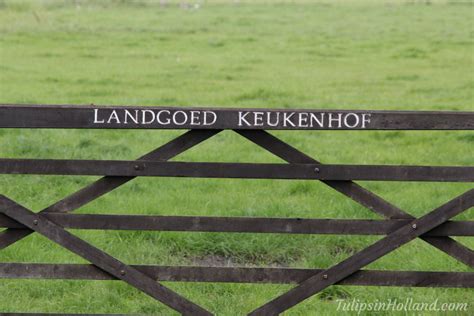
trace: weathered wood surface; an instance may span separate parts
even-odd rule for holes
[[[36,159],[0,159],[0,173],[5,174],[71,175],[93,175],[133,177],[140,176],[185,177],[208,178],[281,179],[324,180],[361,180],[384,181],[429,181],[452,182],[474,182],[474,167],[446,166],[395,166],[373,165],[342,165],[294,163],[289,164],[247,163],[174,162],[139,161],[99,160],[70,160]]]
[[[0,104],[0,128],[51,128],[128,129],[132,128],[147,129],[223,129],[310,130],[468,130],[474,129],[474,112],[424,111],[387,111],[355,110],[325,110],[249,109],[185,107],[139,107],[75,105],[28,105]]]
[[[327,219],[292,218],[266,218],[244,217],[217,217],[130,215],[77,214],[57,213],[44,213],[45,217],[65,228],[72,229],[105,230],[167,231],[221,232],[250,233],[310,234],[372,235],[387,235],[411,221],[407,219],[377,220]],[[474,221],[448,221],[423,235],[427,236],[474,236]],[[0,213],[0,228],[26,228],[25,226],[5,216]]]
[[[323,271],[323,269],[268,268],[238,267],[213,267],[191,266],[168,266],[130,265],[134,268],[159,281],[194,282],[252,283],[290,284],[299,283],[314,275]],[[337,285],[379,286],[441,287],[454,288],[474,288],[474,272],[436,272],[414,271],[362,270],[361,270],[336,283]],[[120,280],[112,275],[105,272],[93,265],[83,264],[48,264],[0,263],[0,278],[7,279],[52,279],[75,280]]]

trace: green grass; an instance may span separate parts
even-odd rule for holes
[[[417,110],[473,110],[474,75],[473,2],[432,1],[426,6],[424,1],[240,1],[207,1],[198,9],[182,9],[174,2],[164,8],[152,1],[0,1],[0,103],[20,103],[212,106],[296,108]],[[80,209],[76,213],[343,218],[379,218],[375,214],[320,183],[297,181],[175,179],[156,178],[135,180]],[[243,234],[74,231],[80,236],[127,263],[185,265],[229,262],[236,265],[328,268],[379,238],[355,236],[303,236]],[[473,165],[474,133],[466,131],[436,132],[350,132],[293,131],[272,133],[325,163],[450,165]],[[119,282],[15,280],[0,280],[0,311],[35,312],[173,314],[165,306]],[[134,159],[181,134],[177,131],[4,130],[0,130],[0,156],[10,158]],[[419,302],[471,302],[469,314],[474,312],[473,291],[464,289],[349,287],[330,288],[290,310],[287,315],[337,315],[337,299],[368,301],[411,298]],[[167,283],[170,287],[219,315],[244,314],[283,292],[291,286],[188,283]],[[1,175],[0,192],[33,210],[37,211],[92,182],[95,177],[19,176]],[[365,186],[413,215],[420,216],[470,188],[472,184],[361,182]],[[193,161],[278,162],[281,161],[228,130],[175,159]],[[473,271],[423,242],[416,240],[370,265],[374,269]],[[40,237],[33,235],[0,252],[0,262],[54,262],[75,263],[84,261]],[[456,219],[474,219],[473,208]],[[456,238],[473,249],[473,238]]]

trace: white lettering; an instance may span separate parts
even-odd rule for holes
[[[371,114],[369,113],[365,114],[362,114],[362,128],[366,128],[366,124],[370,123],[370,120]]]
[[[94,109],[94,124],[101,124],[105,122],[105,120],[104,119],[99,121],[98,118],[98,113],[99,109]]]
[[[233,124],[235,124],[240,127],[274,127],[304,129],[309,128],[320,129],[332,129],[341,128],[352,129],[359,128],[364,129],[368,127],[371,122],[371,114],[350,112],[340,113],[334,112],[301,112],[279,111],[271,110],[267,111],[259,110],[255,111],[252,110],[248,111],[238,111],[238,122],[219,122],[219,126],[224,126],[231,129]],[[140,124],[144,125],[155,124],[164,126],[172,124],[178,126],[207,126],[215,124],[218,121],[217,112],[209,110],[176,110],[172,109],[166,110],[152,109],[104,109],[94,108],[93,124],[131,124],[136,125]]]
[[[325,113],[320,113],[320,119],[317,118],[316,114],[312,113],[310,113],[310,127],[313,127],[313,122],[315,121],[319,126],[319,127],[323,128],[324,124],[324,119]]]
[[[357,114],[353,113],[348,113],[344,118],[344,125],[349,128],[355,128],[359,123],[359,116]],[[348,118],[351,117],[351,116],[355,118],[355,123],[351,125],[350,126],[349,122]]]
[[[254,126],[263,126],[263,117],[264,113],[262,112],[254,112]]]
[[[203,125],[213,125],[217,120],[217,116],[215,112],[211,111],[205,111],[203,112],[204,118]],[[212,121],[208,121],[208,116],[213,116]]]
[[[142,124],[151,124],[155,119],[155,113],[151,110],[142,110],[142,121],[141,119]],[[147,121],[146,116],[147,112],[150,116],[151,114],[151,119]]]
[[[186,122],[188,118],[186,113],[183,111],[176,111],[173,115],[172,117],[173,121],[174,124],[179,125],[184,125]],[[182,114],[183,116],[183,120],[182,122],[178,122],[177,118],[178,114]]]
[[[245,112],[245,114],[241,114],[244,113],[239,111],[239,121],[238,126],[243,126],[243,123],[244,121],[247,126],[251,126],[251,125],[247,120],[246,122],[245,118],[249,113],[250,112]]]
[[[286,127],[287,127],[287,123],[292,126],[295,127],[294,123],[290,121],[291,117],[295,114],[295,112],[289,113],[285,112],[284,114],[283,112],[283,117],[284,121],[283,126]]]
[[[280,112],[267,112],[267,123],[269,126],[273,126],[273,127],[278,125],[279,122]],[[271,115],[272,113],[276,114],[276,118],[275,123],[272,123],[271,120]]]
[[[171,120],[170,121],[169,115],[170,117],[170,111],[166,110],[162,110],[157,113],[156,118],[157,122],[162,125],[169,125]],[[164,119],[166,120],[164,121],[161,120],[161,115],[162,113],[166,113],[168,117]]]
[[[300,127],[308,127],[308,113],[306,112],[301,112],[300,114],[299,112],[299,116],[298,125]]]
[[[342,120],[342,115],[341,113],[337,113],[337,118],[333,118],[333,114],[335,113],[329,113],[329,126],[327,127],[331,128],[333,127],[332,124],[333,121],[336,121],[338,125],[337,124],[337,128],[341,128]]]
[[[198,125],[200,124],[199,119],[199,117],[200,111],[190,111],[191,120],[190,124],[193,125]]]
[[[107,122],[107,124],[110,124],[112,120],[115,120],[115,123],[120,124],[120,120],[119,119],[116,111],[114,110],[113,110]]]
[[[134,110],[135,112],[135,116],[132,116],[132,115],[129,110],[125,110],[125,113],[124,124],[128,124],[128,120],[126,119],[130,118],[135,124],[138,124],[138,110]]]

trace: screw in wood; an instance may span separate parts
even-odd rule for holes
[[[33,220],[33,224],[36,225],[38,225],[38,220],[34,219],[36,220]]]
[[[417,224],[413,224],[412,227],[413,229],[417,229]]]
[[[320,171],[320,170],[317,166],[315,169],[314,167],[314,172],[317,173],[321,172]]]
[[[125,270],[121,270],[120,273],[123,277],[126,273]]]
[[[323,279],[328,279],[328,275],[326,274],[324,274],[323,277]]]
[[[134,169],[137,170],[141,169],[140,168],[140,166],[138,165],[134,165]]]

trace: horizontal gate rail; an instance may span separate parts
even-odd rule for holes
[[[377,220],[343,219],[276,218],[230,217],[169,216],[135,215],[73,214],[57,213],[47,213],[43,215],[64,228],[73,229],[104,230],[129,230],[152,231],[178,231],[211,232],[260,233],[307,234],[369,235],[386,235],[411,222],[411,220],[405,219]],[[423,235],[427,236],[474,236],[474,221],[448,221]],[[26,227],[0,213],[0,228],[24,228]]]
[[[150,276],[158,281],[197,282],[249,283],[262,283],[285,284],[299,283],[315,274],[322,272],[322,269],[267,268],[243,267],[218,267],[130,265],[132,267]],[[423,287],[474,288],[474,272],[441,272],[407,271],[365,270],[360,270],[336,284],[341,285],[389,286],[406,287]],[[68,280],[118,280],[113,276],[104,272],[93,265],[83,264],[38,264],[0,263],[0,279],[45,279]]]
[[[474,130],[474,112],[446,111],[383,111],[361,110],[315,110],[261,109],[206,108],[198,107],[136,107],[81,105],[28,105],[0,104],[0,128],[76,128],[99,129],[229,129],[278,130],[431,130]]]
[[[446,166],[441,167],[435,166],[395,166],[373,165],[354,165],[304,164],[300,163],[284,164],[252,163],[221,163],[199,162],[167,162],[143,161],[93,160],[63,160],[41,159],[0,159],[0,174],[7,174],[70,175],[93,175],[134,177],[139,176],[214,178],[272,179],[330,180],[361,180],[384,181],[427,181],[450,182],[474,182],[474,167]]]

